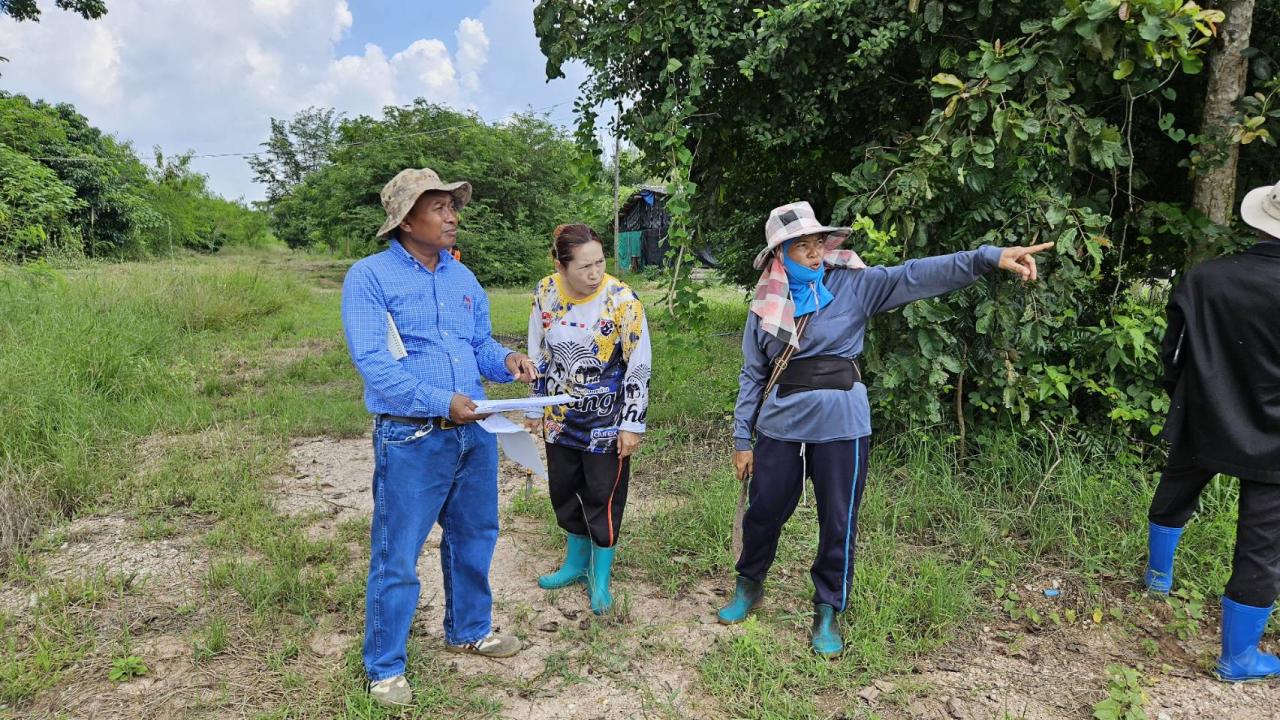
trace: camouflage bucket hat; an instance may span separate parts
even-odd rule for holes
[[[380,195],[382,204],[387,214],[387,219],[377,233],[377,237],[384,237],[401,223],[411,210],[419,197],[424,193],[430,191],[444,191],[453,195],[460,210],[470,201],[472,190],[471,185],[465,181],[444,183],[435,171],[429,168],[403,170],[384,186]]]

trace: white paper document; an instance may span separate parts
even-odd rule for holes
[[[387,336],[387,349],[397,361],[407,356],[407,352],[397,328],[390,313],[388,311],[387,316],[388,329]]]
[[[562,394],[553,396],[533,396],[529,397],[499,400],[486,400],[476,401],[476,407],[474,411],[478,414],[517,411],[535,410],[550,406],[573,404],[579,399],[569,394]]]
[[[543,479],[547,479],[547,472],[539,454],[533,437],[524,428],[502,415],[492,415],[477,422],[480,426],[497,437],[502,452],[511,460],[528,469]]]

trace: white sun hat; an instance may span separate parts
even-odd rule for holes
[[[1241,205],[1241,216],[1244,222],[1274,238],[1280,238],[1280,184],[1252,189],[1245,197]]]
[[[758,253],[753,263],[755,269],[762,269],[769,254],[777,247],[788,240],[814,234],[823,235],[826,249],[833,250],[852,232],[850,227],[826,226],[818,220],[809,202],[801,201],[774,208],[770,213],[765,226],[766,247]]]

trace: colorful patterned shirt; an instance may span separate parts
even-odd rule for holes
[[[545,410],[545,436],[548,443],[595,453],[615,452],[617,431],[644,433],[652,359],[650,341],[643,307],[630,286],[607,274],[593,295],[574,301],[564,293],[558,273],[540,280],[534,294],[528,329],[528,350],[539,370],[538,394],[550,395],[568,393],[583,399],[574,406],[554,406]]]

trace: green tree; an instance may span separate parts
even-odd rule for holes
[[[190,169],[190,154],[166,159],[157,148],[155,169],[143,165],[129,145],[101,132],[67,104],[54,105],[0,92],[0,221],[0,258],[22,260],[54,254],[84,254],[89,256],[138,257],[181,248],[210,251],[227,244],[263,245],[272,242],[265,216],[238,203],[228,202],[209,191],[206,178]]]
[[[38,21],[41,13],[37,0],[0,0],[0,14],[5,14],[18,21]],[[55,4],[58,8],[76,13],[86,19],[97,19],[106,14],[107,10],[104,0],[55,0]]]
[[[579,104],[582,127],[595,121],[590,108],[623,102],[622,129],[660,174],[685,185],[687,203],[671,206],[714,244],[731,277],[745,285],[756,279],[750,267],[769,208],[795,199],[811,200],[820,213],[860,229],[849,242],[874,263],[995,244],[1059,243],[1045,282],[1027,289],[999,279],[877,319],[867,359],[879,402],[891,417],[931,422],[950,414],[963,429],[982,416],[1109,424],[1144,432],[1158,427],[1166,400],[1154,385],[1155,344],[1163,330],[1158,291],[1138,291],[1143,284],[1184,264],[1193,241],[1227,251],[1241,238],[1207,221],[1189,202],[1200,139],[1183,128],[1196,126],[1204,100],[1204,53],[1224,15],[1181,0],[1021,0],[968,2],[877,0],[771,0],[750,6],[728,0],[686,0],[640,5],[619,0],[543,0],[535,9],[535,23],[552,78],[568,60],[584,62],[590,73]],[[1263,136],[1254,158],[1241,161],[1246,173],[1276,162],[1274,147]],[[1250,111],[1269,123],[1274,106],[1265,94]],[[1254,88],[1269,90],[1269,78],[1253,78]]]
[[[332,109],[311,107],[299,112],[289,122],[272,118],[269,140],[261,145],[267,150],[257,156],[251,156],[248,160],[256,181],[267,186],[267,203],[274,203],[287,195],[311,173],[326,165],[338,139],[338,128],[343,116]]]
[[[71,216],[79,207],[73,189],[60,182],[55,173],[38,163],[0,144],[0,260],[19,261],[54,253],[80,250],[80,238],[71,221]]]
[[[458,241],[465,261],[484,283],[525,283],[550,270],[550,232],[556,225],[586,216],[586,195],[575,187],[575,169],[580,153],[561,130],[540,117],[519,114],[499,124],[487,124],[478,117],[419,100],[410,106],[385,108],[382,118],[363,116],[338,121],[335,142],[327,151],[322,165],[303,174],[296,184],[279,183],[280,194],[266,201],[276,235],[291,247],[323,247],[350,256],[364,255],[384,246],[373,234],[386,217],[379,200],[380,188],[403,168],[424,166],[434,168],[442,177],[466,179],[474,185],[473,201],[464,212]],[[289,168],[294,146],[272,141],[256,167]],[[298,118],[308,123],[322,111],[308,110]],[[273,137],[284,124],[273,120]]]
[[[61,183],[73,189],[80,206],[73,219],[89,255],[141,253],[145,251],[145,235],[162,221],[141,197],[147,182],[147,170],[128,147],[94,127],[69,104],[52,105],[17,95],[0,95],[0,144],[37,161],[54,172]]]
[[[190,167],[192,152],[166,158],[158,146],[155,151],[155,164],[149,173],[152,181],[147,194],[151,206],[163,219],[163,227],[157,230],[157,241],[161,235],[169,250],[180,247],[209,252],[218,250],[225,245],[260,247],[272,243],[267,215],[238,203],[220,198],[209,189],[207,178]]]
[[[1231,125],[1237,115],[1235,106],[1244,94],[1249,62],[1244,51],[1249,48],[1255,0],[1228,0],[1221,4],[1225,18],[1219,35],[1221,40],[1211,50],[1201,129],[1203,148],[1212,148],[1213,162],[1201,163],[1195,178],[1194,206],[1217,224],[1228,224],[1234,211],[1241,137],[1231,137]],[[1208,248],[1196,247],[1193,256],[1203,256]]]

